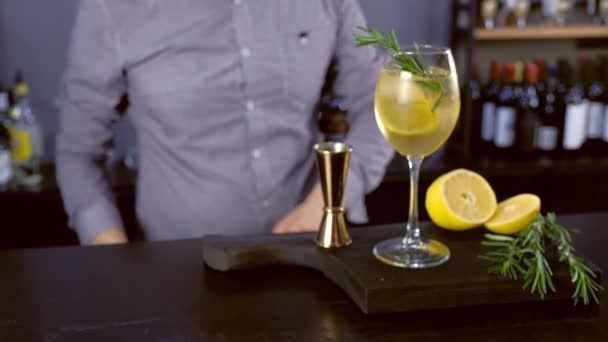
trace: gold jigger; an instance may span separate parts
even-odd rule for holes
[[[327,142],[315,145],[317,161],[317,165],[319,169],[325,207],[323,219],[316,238],[316,243],[323,248],[332,248],[341,247],[349,245],[352,241],[347,231],[343,199],[350,154],[352,149],[349,145],[338,142]]]

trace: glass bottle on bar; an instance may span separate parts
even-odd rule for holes
[[[604,25],[608,25],[608,0],[598,0],[597,10],[598,14],[598,17],[597,22]]]
[[[583,147],[584,153],[586,156],[596,157],[601,155],[604,149],[603,134],[605,103],[605,86],[602,79],[603,71],[607,66],[600,61],[599,65],[592,62],[594,61],[589,60],[581,62],[581,74],[583,78],[583,84],[585,88],[585,96],[588,101],[588,113],[586,133],[586,141]]]
[[[570,23],[573,11],[573,5],[572,0],[555,0],[556,4],[555,5],[555,23],[559,26],[564,26]],[[549,1],[552,2],[554,1]]]
[[[496,155],[501,159],[512,159],[515,155],[514,151],[515,141],[515,124],[518,102],[522,90],[521,85],[523,69],[523,63],[517,62],[507,64],[504,69],[503,74],[503,85],[499,94],[497,103],[494,140],[494,144],[496,149]]]
[[[515,26],[522,28],[528,26],[528,17],[530,10],[530,0],[516,0],[513,9],[513,13],[515,20]]]
[[[8,187],[12,177],[13,171],[12,172],[11,151],[11,139],[7,128],[9,104],[9,93],[0,82],[0,191],[5,191]]]
[[[326,73],[325,81],[321,90],[320,99],[315,110],[318,127],[323,134],[325,141],[343,141],[350,128],[350,124],[348,120],[348,112],[346,108],[342,97],[335,93],[334,85],[338,75],[338,68],[336,59],[332,59]]]
[[[536,64],[538,71],[538,80],[536,86],[537,92],[540,98],[544,97],[547,91],[547,86],[549,75],[547,65],[545,59],[541,57],[536,57],[533,59],[533,63]]]
[[[599,5],[601,0],[587,0],[586,8],[586,12],[588,16],[590,23],[597,25],[600,25],[602,21],[601,18],[599,10]]]
[[[472,123],[472,142],[475,152],[483,152],[483,140],[480,134],[482,125],[483,115],[482,111],[483,107],[482,89],[479,74],[479,64],[477,60],[474,60],[471,66],[471,77],[469,87],[472,106],[472,114],[473,118]]]
[[[519,110],[516,119],[515,142],[518,154],[521,159],[533,159],[535,156],[535,144],[538,121],[537,113],[539,108],[539,98],[537,90],[538,74],[538,66],[534,63],[529,63],[525,69],[525,85],[521,96],[519,100]]]
[[[17,72],[15,85],[13,90],[14,102],[9,112],[10,121],[8,127],[12,140],[13,145],[11,154],[13,163],[15,167],[15,177],[18,184],[27,188],[34,188],[40,185],[42,178],[40,172],[40,168],[43,152],[43,140],[42,131],[37,119],[30,105],[29,88],[23,77],[22,72]]]
[[[560,82],[558,76],[558,67],[552,64],[548,69],[548,75],[546,83],[546,90],[541,96],[539,115],[539,123],[536,134],[536,140],[535,144],[538,152],[541,156],[552,158],[556,158],[560,150],[560,145],[563,133],[564,110],[563,95],[563,87]]]
[[[482,0],[480,4],[480,8],[479,10],[481,21],[483,24],[483,28],[488,29],[494,29],[496,26],[496,18],[498,11],[498,0]]]
[[[581,156],[582,147],[586,140],[587,134],[587,126],[588,102],[585,98],[584,86],[580,81],[580,77],[576,77],[567,60],[561,59],[558,61],[561,81],[564,86],[564,95],[565,111],[564,126],[562,144],[562,156],[567,159],[577,158]]]
[[[488,82],[481,90],[481,98],[480,125],[475,132],[476,135],[480,137],[479,142],[480,151],[484,154],[491,154],[494,149],[495,113],[498,98],[501,88],[501,82],[500,78],[501,68],[501,63],[497,60],[492,60],[490,63],[489,77]]]
[[[608,89],[605,89],[603,102],[604,104],[603,127],[602,132],[603,147],[601,153],[601,157],[608,157]],[[608,84],[608,55],[600,55],[601,74],[601,78],[604,85],[607,86]]]

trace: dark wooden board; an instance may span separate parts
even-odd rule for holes
[[[450,232],[427,225],[423,229],[423,235],[433,237],[447,244],[452,254],[449,262],[436,268],[419,270],[410,270],[393,267],[383,264],[372,255],[373,245],[384,239],[402,235],[404,231],[403,225],[390,225],[350,229],[353,245],[341,249],[327,250],[316,246],[313,241],[314,234],[303,234],[260,236],[208,236],[203,239],[203,259],[208,266],[216,270],[228,271],[276,265],[296,265],[318,270],[344,290],[364,313],[400,312],[449,308],[477,305],[540,301],[539,297],[522,290],[522,282],[487,274],[487,263],[477,257],[487,250],[480,245],[483,229],[464,232]],[[545,301],[571,298],[573,288],[569,280],[568,269],[562,264],[552,262],[557,293],[552,293],[545,297]],[[601,271],[592,264],[592,268],[600,277]]]

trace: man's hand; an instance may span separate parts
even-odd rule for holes
[[[323,206],[324,206],[322,190],[320,185],[314,186],[314,188],[304,201],[277,223],[273,229],[273,233],[291,233],[313,231],[318,231],[323,215]]]
[[[96,236],[92,242],[93,245],[97,245],[118,244],[127,243],[128,240],[123,230],[116,228],[111,228],[102,231]]]

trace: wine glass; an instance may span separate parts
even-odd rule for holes
[[[373,252],[378,259],[390,265],[406,268],[425,268],[437,266],[446,262],[450,255],[449,249],[439,241],[421,238],[418,220],[418,182],[420,167],[424,157],[430,155],[444,144],[454,129],[460,112],[460,99],[457,72],[450,49],[426,45],[416,45],[403,48],[401,53],[388,57],[378,77],[374,100],[377,125],[385,138],[397,152],[408,159],[410,179],[409,217],[405,237],[399,237],[383,241],[375,245]],[[407,68],[413,64],[416,68]]]

